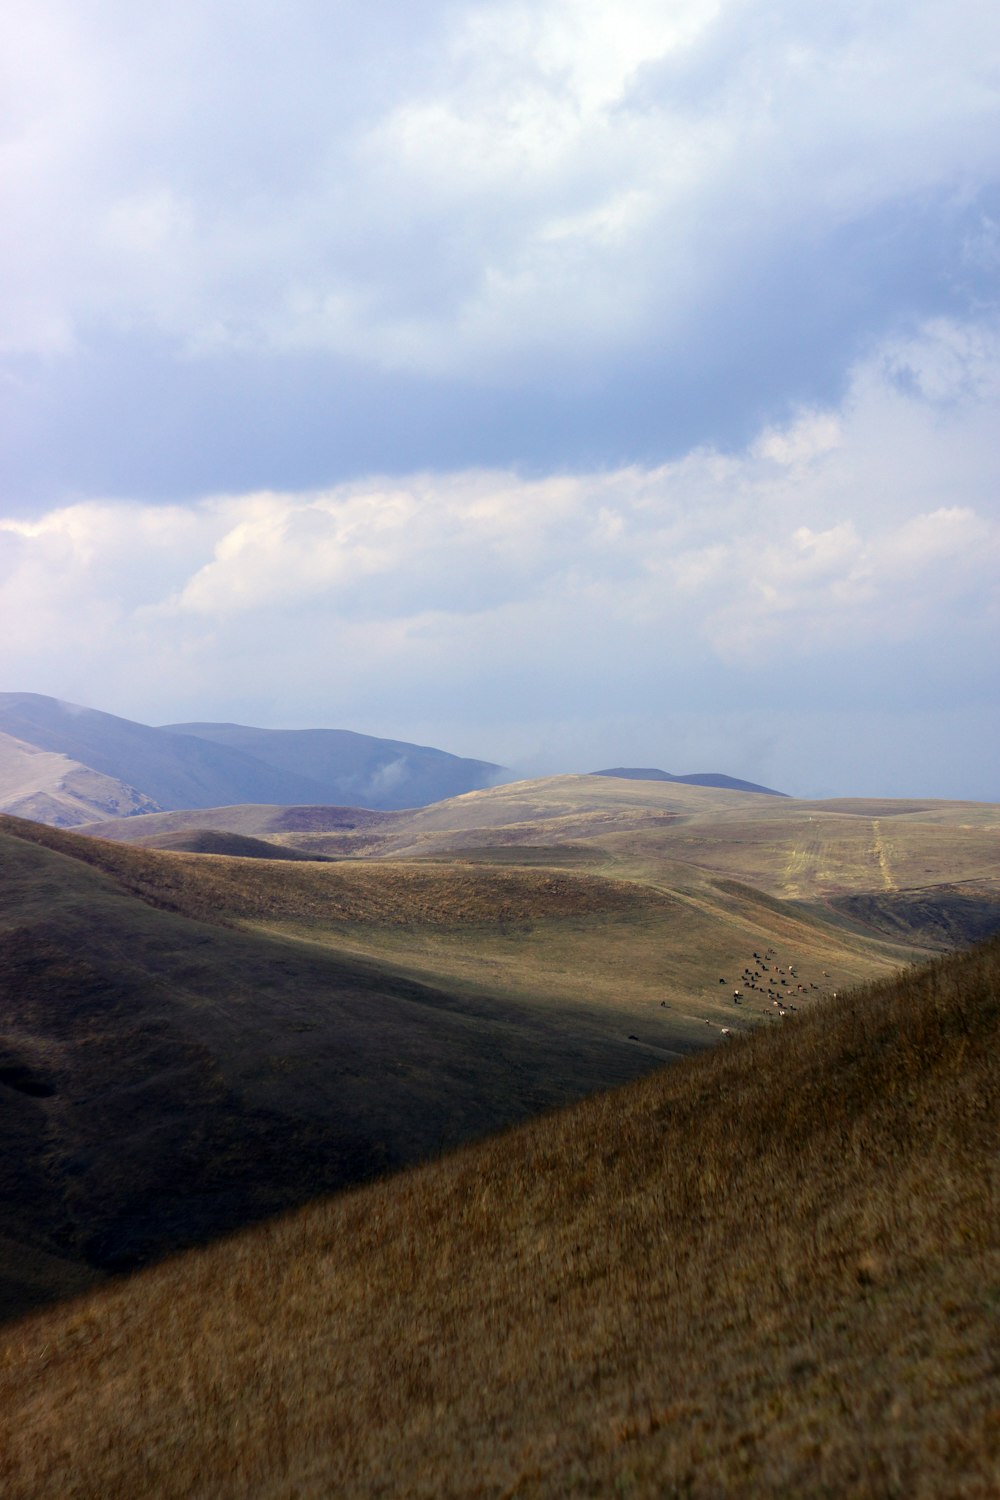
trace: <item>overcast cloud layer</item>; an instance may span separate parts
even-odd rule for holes
[[[181,0],[160,15],[114,0],[35,0],[0,15],[0,390],[0,605],[5,687],[51,692],[155,722],[200,717],[279,725],[330,724],[428,741],[534,772],[618,763],[729,771],[803,792],[903,792],[1000,798],[997,648],[1000,545],[1000,11],[973,2],[798,5],[750,0],[515,0],[357,3]]]

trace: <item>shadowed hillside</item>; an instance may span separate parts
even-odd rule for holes
[[[995,1495],[1000,1479],[1000,1214],[1000,942],[827,1002],[782,1029],[756,1034],[421,1169],[327,1202],[8,1329],[0,1337],[3,1435],[0,1482],[12,1500],[84,1493],[114,1500],[137,1495],[428,1497],[602,1495],[943,1497]]]
[[[6,1148],[0,1160],[0,1315],[10,1315],[108,1270],[129,1267],[324,1192],[421,1159],[609,1083],[636,1077],[667,1057],[708,1041],[674,1036],[665,1023],[653,1045],[637,1045],[598,1014],[566,1005],[541,1008],[455,986],[427,985],[345,952],[220,925],[216,883],[206,889],[185,881],[186,871],[227,876],[236,890],[263,862],[132,850],[9,818],[0,818],[0,1114]],[[279,877],[307,867],[266,863]]]
[[[182,832],[158,834],[142,842],[144,847],[169,851],[298,862],[324,862],[330,857],[320,854],[311,854],[270,841],[210,828]]]

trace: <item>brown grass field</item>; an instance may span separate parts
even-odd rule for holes
[[[587,863],[609,875],[656,883],[661,876],[669,885],[678,864],[743,881],[782,900],[830,899],[859,891],[894,892],[969,882],[1000,891],[1000,805],[938,801],[844,799],[819,802],[689,786],[585,776],[559,776],[475,792],[411,812],[381,813],[348,809],[225,808],[127,818],[87,826],[88,834],[135,844],[205,829],[225,830],[335,857],[413,859],[438,856],[496,860],[522,849],[531,861],[538,846],[567,854],[583,844]]]
[[[837,991],[981,936],[1000,926],[996,881],[997,809],[969,804],[837,804],[835,811],[768,796],[567,776],[474,794],[412,813],[374,814],[343,808],[247,808],[125,819],[130,836],[203,850],[195,853],[114,842],[10,819],[0,821],[0,1121],[9,1149],[0,1167],[0,1317],[13,1317],[37,1304],[322,1194],[409,1165],[553,1107],[624,1082],[732,1036],[779,1028]],[[372,844],[367,856],[314,863],[302,856],[343,838]],[[888,889],[884,872],[902,870],[905,852],[913,886]]]
[[[686,1061],[419,1168],[317,1204],[30,1317],[0,1331],[0,1491],[11,1500],[134,1500],[134,1496],[293,1497],[734,1496],[995,1497],[1000,1481],[1000,940],[971,953],[947,957],[827,1000]]]
[[[307,868],[318,879],[330,868],[136,851],[5,818],[0,823],[0,1120],[6,1149],[0,1157],[0,1317],[15,1316],[34,1304],[317,1195],[420,1160],[616,1082],[626,1081],[713,1039],[707,1027],[688,1043],[665,1020],[646,1041],[631,1041],[621,1020],[581,1003],[536,1004],[456,986],[428,985],[325,943],[305,942],[237,925],[220,908],[227,888],[239,890],[243,871],[266,874],[265,896]]]
[[[1000,808],[983,804],[849,800],[827,803],[596,777],[562,777],[482,791],[406,814],[339,808],[235,808],[131,818],[76,834],[0,817],[0,1320],[0,1496],[737,1495],[982,1496],[1000,1493],[1000,1274],[996,1212],[998,948],[907,969],[1000,928]],[[254,1221],[312,1204],[228,1239]]]

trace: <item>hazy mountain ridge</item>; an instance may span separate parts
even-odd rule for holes
[[[160,812],[160,804],[118,778],[106,775],[58,751],[47,750],[0,731],[0,809],[11,814],[59,826],[74,826],[96,818],[129,816]]]
[[[81,768],[109,782],[93,782],[93,796],[81,798],[69,784],[51,789],[52,769],[40,763],[38,787],[19,785],[17,797],[0,802],[0,811],[17,811],[67,826],[128,812],[209,807],[250,803],[290,805],[342,803],[349,789],[352,801],[367,801],[378,807],[414,806],[491,783],[501,768],[485,762],[467,760],[433,749],[341,731],[266,731],[241,726],[197,725],[188,733],[175,728],[157,728],[37,694],[0,693],[0,732],[28,747],[67,757],[66,774],[79,775]]]
[[[193,723],[166,726],[169,732],[181,733],[241,751],[289,775],[308,779],[323,795],[311,800],[385,809],[399,809],[439,801],[463,792],[492,784],[502,768],[494,763],[464,759],[436,749],[334,729],[272,730],[234,724]]]
[[[190,722],[155,727],[34,693],[0,693],[0,810],[65,827],[143,813],[253,805],[318,807],[329,806],[395,811],[424,807],[496,785],[503,775],[499,764],[460,757],[434,748],[337,729],[276,730],[230,723]],[[681,776],[657,770],[618,768],[593,774],[600,777],[652,781],[775,796],[786,795],[721,773],[693,773]]]
[[[648,780],[760,793],[775,796],[787,796],[787,794],[765,786],[716,772],[708,773],[692,773],[677,775],[653,768],[632,768],[618,767],[590,773],[597,776],[636,780]]]

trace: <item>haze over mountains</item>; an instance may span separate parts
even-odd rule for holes
[[[348,803],[389,809],[416,806],[491,784],[501,772],[497,765],[453,756],[441,750],[339,730],[272,731],[234,725],[195,724],[154,727],[33,693],[0,693],[0,810],[60,826],[72,826],[102,818],[182,808],[198,808],[239,803],[301,804]]]
[[[595,772],[594,775],[634,780],[648,780],[763,793],[779,796],[787,795],[774,789],[720,773],[693,773],[685,775],[675,775],[656,768],[632,768],[619,767]]]
[[[314,806],[328,805],[395,810],[426,806],[503,780],[503,768],[493,763],[459,757],[438,749],[336,729],[277,730],[229,723],[178,723],[155,727],[39,694],[0,693],[0,811],[67,828],[105,819],[171,811],[252,804]],[[773,790],[720,773],[673,774],[657,769],[614,768],[595,775],[767,793]]]

